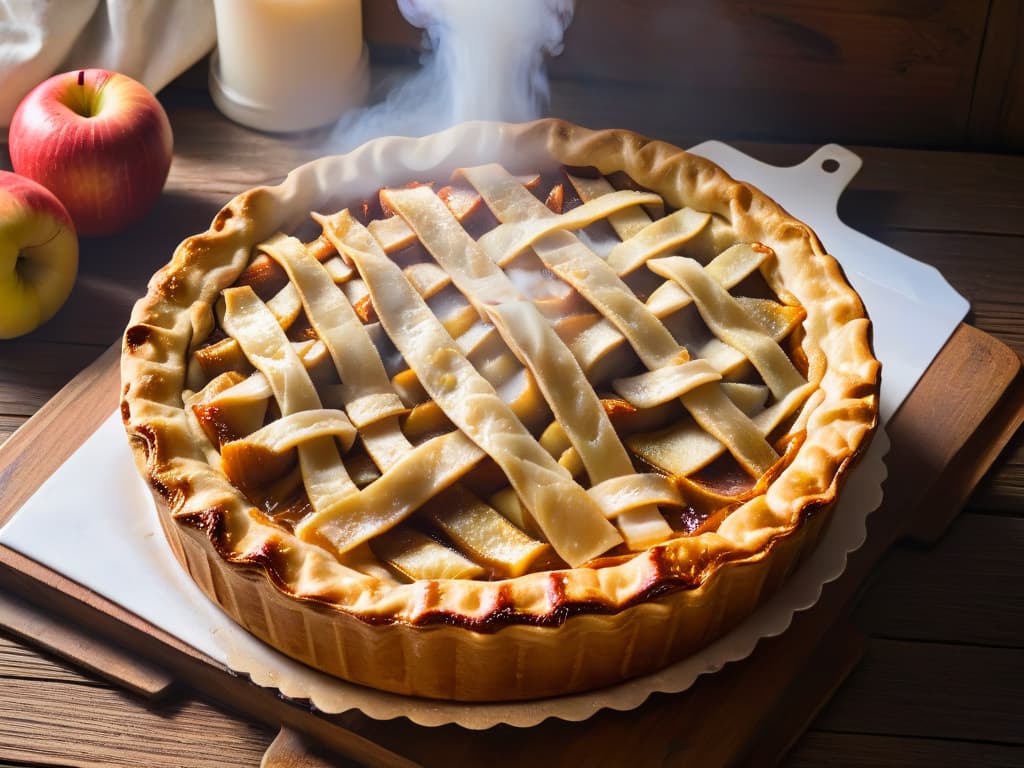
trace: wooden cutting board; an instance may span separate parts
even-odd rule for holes
[[[102,597],[6,547],[0,546],[0,583],[9,595],[0,599],[0,624],[45,647],[142,695],[159,696],[177,681],[250,717],[283,728],[264,765],[320,765],[307,752],[306,742],[319,744],[369,765],[443,765],[447,766],[585,763],[589,765],[686,765],[771,764],[779,759],[807,726],[863,654],[863,639],[846,619],[853,600],[880,556],[900,537],[933,542],[957,514],[971,490],[1024,419],[1024,383],[1017,354],[997,340],[969,326],[961,324],[887,428],[892,443],[883,506],[869,518],[867,543],[852,555],[842,578],[826,586],[816,607],[797,615],[785,635],[762,641],[750,657],[702,678],[684,694],[657,694],[631,712],[603,711],[581,724],[550,720],[527,730],[504,726],[473,732],[453,725],[427,729],[404,720],[380,722],[356,713],[324,717],[231,674],[210,659]],[[0,447],[0,524],[4,523],[118,405],[117,347],[113,347],[88,367]]]

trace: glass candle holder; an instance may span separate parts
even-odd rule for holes
[[[217,31],[217,48],[210,61],[210,91],[217,108],[234,121],[259,130],[274,132],[295,132],[318,128],[334,122],[347,110],[365,103],[368,87],[368,58],[362,34],[361,0],[214,0]]]

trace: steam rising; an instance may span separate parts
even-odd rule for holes
[[[409,22],[425,31],[425,51],[419,71],[393,89],[382,103],[350,114],[340,122],[331,141],[335,151],[346,151],[372,138],[384,135],[422,136],[467,120],[479,119],[518,122],[540,117],[550,99],[544,59],[561,51],[563,34],[573,15],[573,0],[398,0],[399,9]]]

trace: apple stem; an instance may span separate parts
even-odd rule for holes
[[[77,82],[79,86],[83,86],[85,79],[85,71],[81,69],[78,73]]]

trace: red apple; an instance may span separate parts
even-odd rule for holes
[[[53,316],[70,294],[77,274],[78,256],[78,241],[72,219],[63,205],[49,190],[32,180],[6,171],[0,171],[0,339],[8,339],[29,332]]]
[[[96,69],[86,69],[57,74],[35,87],[22,101],[14,114],[9,131],[9,150],[14,171],[42,183],[64,203],[81,235],[98,235],[118,232],[150,210],[164,186],[172,159],[173,135],[165,111],[150,91],[127,75]]]

